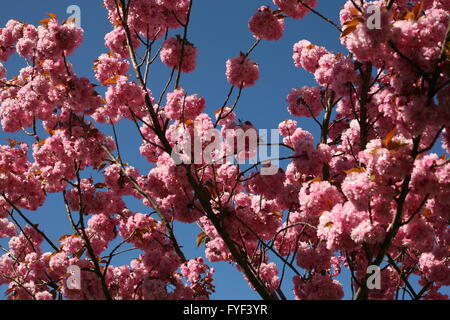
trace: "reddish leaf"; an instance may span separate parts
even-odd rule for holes
[[[354,168],[347,170],[343,171],[347,174],[354,173],[361,173],[365,172],[365,169],[361,167],[356,167],[358,168]]]
[[[69,18],[63,21],[62,23],[63,25],[68,24],[74,23],[76,22],[76,18],[74,17],[70,17],[72,18]]]
[[[325,226],[327,228],[331,227],[335,224],[334,223],[330,221],[331,222],[326,223]]]
[[[386,135],[385,139],[382,140],[382,144],[386,149],[392,141],[393,137],[396,135],[397,131],[396,129],[393,129]]]
[[[355,16],[361,15],[360,14],[360,12],[354,7],[353,6],[350,10],[351,13]]]
[[[103,85],[111,84],[115,84],[117,83],[117,79],[115,78],[110,78],[106,80],[103,82]]]
[[[15,146],[17,143],[18,142],[14,139],[6,139],[9,143],[10,147],[15,147]]]
[[[105,183],[96,183],[94,186],[95,188],[100,189],[105,188],[107,187]]]
[[[206,234],[207,233],[202,232],[201,232],[197,235],[196,240],[196,242],[197,248],[201,246],[203,242],[204,243],[207,239],[208,238]]]
[[[348,27],[344,30],[343,31],[341,35],[341,37],[344,37],[348,35],[356,30],[357,26],[352,26]]]
[[[276,216],[277,218],[281,219],[283,217],[283,213],[280,211],[272,211],[272,214]]]
[[[344,23],[344,26],[348,27],[352,27],[355,26],[355,27],[360,24],[360,23],[364,21],[363,20],[361,17],[357,17],[353,19]]]

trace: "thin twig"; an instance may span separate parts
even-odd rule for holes
[[[312,8],[301,0],[298,0],[298,3],[302,4],[302,5],[315,14],[333,26],[340,32],[342,32],[342,30],[339,25],[338,25],[330,19],[325,16],[316,10]]]
[[[8,199],[4,193],[2,195],[3,197],[14,209],[26,222],[28,224],[36,231],[43,236],[43,237],[50,245],[55,251],[59,252],[61,250],[46,236],[47,235],[43,232],[24,215],[21,211],[21,210],[16,207],[13,202],[12,202]]]

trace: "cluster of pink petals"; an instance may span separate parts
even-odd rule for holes
[[[96,79],[102,84],[109,79],[118,79],[118,77],[126,75],[129,69],[130,63],[126,60],[122,60],[119,54],[115,53],[111,53],[109,54],[101,54],[98,59],[95,63],[94,67]]]
[[[333,280],[330,276],[326,275],[316,274],[311,279],[305,280],[298,276],[294,277],[294,292],[297,300],[338,300],[343,298],[344,292],[341,284],[337,280]]]
[[[309,72],[314,73],[319,66],[319,62],[320,58],[328,52],[324,47],[318,46],[313,44],[307,40],[302,40],[294,44],[293,51],[294,66],[305,69]]]
[[[166,65],[174,69],[179,70],[181,62],[181,71],[188,73],[194,71],[195,67],[196,67],[197,49],[194,45],[186,41],[185,41],[178,36],[176,37],[172,37],[164,41],[161,49],[160,56],[162,62]]]
[[[294,116],[301,117],[318,117],[323,110],[323,106],[321,102],[321,88],[317,86],[313,87],[306,87],[293,89],[290,91],[286,99],[288,103],[288,112]]]
[[[303,0],[303,2],[306,6],[301,3],[297,0],[273,0],[274,4],[278,6],[286,15],[295,19],[300,19],[306,16],[310,12],[310,8],[315,8],[317,4],[318,0]]]
[[[254,62],[245,56],[241,54],[241,56],[237,57],[227,60],[226,65],[226,76],[229,83],[236,87],[241,88],[239,87],[245,88],[250,86],[254,86],[256,82],[259,78],[259,68],[258,64]]]
[[[28,58],[33,54],[35,59],[39,60],[48,59],[58,59],[62,57],[71,55],[75,49],[81,44],[83,37],[83,30],[78,28],[73,23],[59,24],[56,18],[49,18],[49,22],[37,27],[31,25],[25,24],[16,20],[11,20],[6,24],[6,28],[0,30],[0,60],[7,61],[10,56],[15,51],[23,57]]]
[[[174,120],[180,120],[184,121],[189,120],[193,120],[202,113],[205,107],[205,99],[195,94],[193,95],[186,96],[186,92],[182,89],[176,89],[176,90],[167,94],[167,102],[165,108],[164,108],[167,118]]]
[[[278,40],[282,37],[284,30],[284,20],[273,12],[271,8],[266,6],[261,6],[258,10],[251,18],[248,23],[249,30],[252,32],[253,36],[257,39]]]
[[[176,29],[186,22],[190,4],[190,0],[137,0],[132,1],[128,9],[128,16],[127,21],[131,31],[132,30],[151,41],[161,39],[168,29]],[[104,0],[104,5],[108,12],[108,18],[112,25],[121,28],[121,22],[120,18],[123,14],[122,8],[118,13],[115,0]]]

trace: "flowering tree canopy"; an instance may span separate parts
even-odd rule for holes
[[[52,13],[36,26],[12,19],[0,31],[0,116],[3,132],[27,132],[31,144],[10,139],[8,144],[0,146],[0,237],[10,241],[0,260],[0,284],[7,284],[8,299],[208,299],[214,290],[214,277],[225,276],[214,272],[214,262],[226,261],[234,265],[262,299],[287,299],[280,285],[287,280],[296,299],[343,299],[344,287],[336,278],[347,268],[354,299],[395,299],[401,289],[407,291],[412,299],[448,299],[439,289],[450,284],[450,115],[450,0],[350,0],[341,8],[339,24],[316,11],[317,0],[273,0],[273,5],[258,7],[248,21],[249,37],[255,37],[255,45],[224,62],[229,89],[223,107],[210,111],[204,96],[183,89],[183,74],[195,72],[199,50],[188,36],[191,13],[198,4],[193,0],[103,0],[113,30],[104,36],[106,51],[92,64],[98,84],[76,74],[69,57],[83,41],[83,31],[72,18],[62,22]],[[274,125],[283,139],[270,147],[285,149],[289,156],[247,164],[267,142],[251,123],[238,120],[238,102],[245,89],[258,83],[261,69],[251,54],[262,41],[276,41],[283,37],[286,19],[299,20],[313,13],[340,31],[340,43],[348,49],[345,55],[301,39],[293,45],[292,64],[312,74],[318,85],[287,89],[285,105],[293,118]],[[57,242],[32,221],[27,211],[39,210],[51,193],[62,194],[72,234],[61,234]],[[152,167],[145,172],[124,161],[116,134],[108,136],[98,128],[102,123],[114,127],[120,120],[133,123],[141,139],[140,153]],[[198,225],[197,245],[206,247],[204,257],[187,257],[173,227],[174,221]],[[150,65],[159,60],[172,71],[162,94],[155,94],[148,89]],[[111,262],[125,244],[134,248],[135,257],[125,265],[114,266]],[[311,133],[298,126],[298,118],[308,118],[319,126],[321,136],[316,140]],[[23,58],[24,64],[16,76],[7,72],[7,62],[14,53]],[[133,212],[124,198],[137,198],[149,209],[144,212]],[[378,266],[380,286],[371,286],[369,268]],[[279,167],[271,160],[288,160],[286,168]],[[88,178],[87,171],[97,171],[101,179]],[[411,277],[418,278],[418,285],[412,285]],[[43,243],[53,249],[44,253]],[[176,28],[182,35],[171,35]]]

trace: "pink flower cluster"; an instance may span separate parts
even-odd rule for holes
[[[0,42],[0,60],[7,61],[9,57],[15,51],[24,58],[30,58],[33,54],[35,61],[47,59],[51,59],[55,60],[72,54],[76,47],[81,44],[83,37],[83,31],[75,26],[73,23],[59,24],[56,18],[52,17],[45,23],[37,28],[32,25],[25,24],[16,20],[11,20],[7,23],[6,28],[1,29]]]
[[[200,300],[204,299],[208,299],[209,295],[213,292],[215,292],[214,286],[212,283],[213,279],[212,276],[215,271],[214,269],[210,269],[204,262],[203,258],[199,257],[191,260],[181,266],[181,273],[185,279],[186,278],[189,283],[190,281],[190,286],[194,292],[195,298]]]
[[[305,280],[298,276],[294,277],[294,290],[297,300],[303,300],[307,299],[310,300],[338,300],[343,298],[344,294],[342,286],[339,282],[326,275],[316,274],[310,279]]]
[[[164,108],[167,118],[174,120],[179,120],[184,121],[189,120],[193,120],[202,113],[205,107],[205,99],[194,94],[195,95],[186,96],[186,92],[182,89],[176,89],[176,90],[167,94],[167,102],[165,108]]]
[[[323,47],[317,46],[306,40],[301,40],[293,46],[293,54],[294,64],[296,67],[303,68],[313,74],[316,80],[321,86],[329,88],[333,90],[338,94],[342,96],[348,95],[350,87],[349,85],[354,82],[357,83],[357,75],[355,71],[355,67],[353,62],[350,58],[344,57],[340,54],[334,54],[328,51]]]
[[[284,30],[284,20],[273,12],[271,8],[266,6],[261,6],[258,10],[251,18],[248,23],[249,30],[252,32],[253,36],[257,39],[278,40],[282,37]]]
[[[124,77],[127,73],[129,69],[129,62],[125,60],[121,60],[120,55],[113,53],[108,54],[102,54],[95,62],[94,68],[96,75],[95,73],[96,78],[99,82],[103,84],[111,78],[112,82],[117,81],[120,77]]]
[[[321,102],[321,88],[317,86],[315,87],[306,87],[306,86],[302,88],[292,89],[289,93],[286,99],[288,103],[288,112],[294,116],[301,117],[318,117],[323,110],[323,106]]]
[[[197,49],[194,45],[188,42],[183,40],[180,36],[172,37],[164,41],[161,49],[160,56],[162,62],[166,65],[176,70],[180,69],[180,62],[181,64],[181,71],[188,73],[194,71],[195,67],[196,67]]]
[[[98,107],[93,115],[94,120],[95,118],[97,122],[116,123],[122,118],[126,118],[130,120],[139,119],[146,115],[146,107],[145,96],[147,95],[152,102],[153,98],[151,93],[148,89],[147,93],[135,82],[129,82],[122,78],[113,84],[108,86],[105,96],[104,104]]]
[[[310,12],[310,8],[315,8],[317,4],[317,0],[303,0],[303,3],[297,0],[273,0],[274,4],[278,6],[285,14],[295,19],[300,19],[306,16]]]
[[[301,40],[294,45],[293,50],[293,57],[295,66],[306,70],[309,72],[314,73],[319,66],[319,61],[321,57],[327,53],[327,51],[324,47],[318,46],[313,44],[307,40]]]
[[[168,29],[176,29],[186,22],[188,12],[190,5],[190,0],[139,0],[132,1],[128,9],[128,16],[127,21],[130,30],[133,30],[150,41],[162,38]],[[117,8],[115,0],[104,0],[104,5],[108,12],[108,18],[112,25],[116,27],[116,30],[120,30],[123,27],[120,18],[123,14],[123,8]],[[139,41],[134,33],[132,36],[136,41],[138,47]]]
[[[238,88],[245,88],[250,86],[254,86],[256,82],[259,78],[259,68],[258,64],[249,59],[245,55],[241,54],[240,56],[227,60],[226,65],[226,76],[229,83]]]

